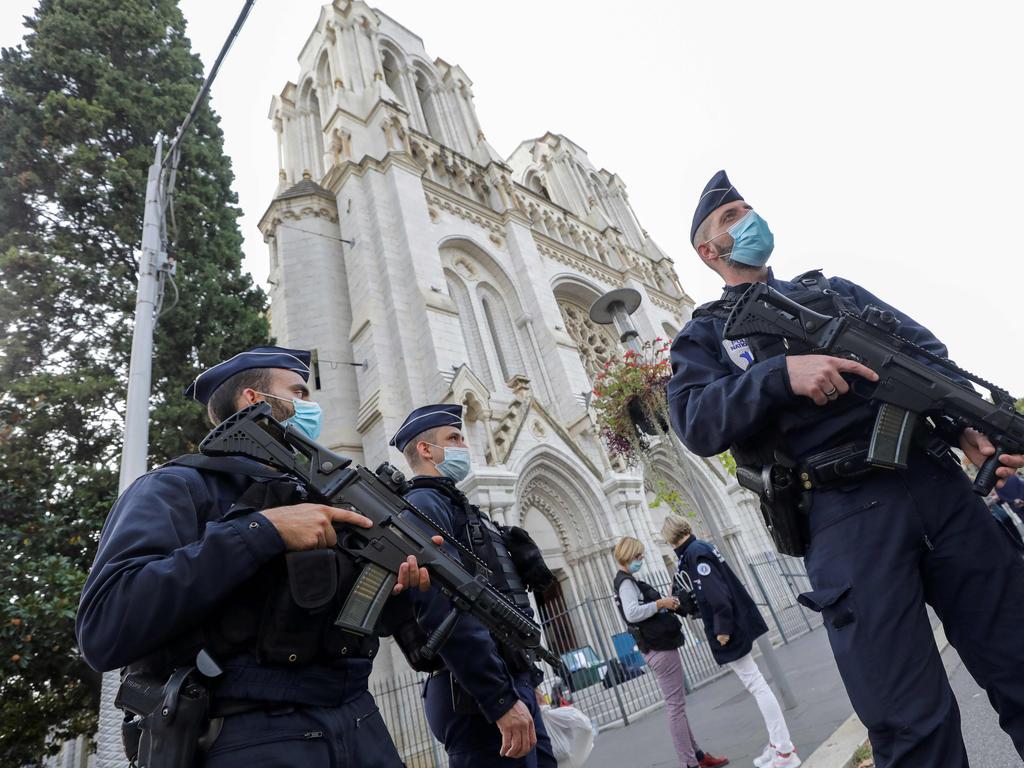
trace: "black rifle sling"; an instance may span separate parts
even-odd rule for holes
[[[529,614],[532,610],[522,579],[516,570],[504,541],[503,535],[497,526],[478,509],[464,494],[448,481],[425,477],[417,477],[412,480],[412,487],[430,488],[442,494],[451,501],[454,509],[453,530],[458,537],[459,530],[464,530],[471,550],[491,571],[491,584],[514,603],[520,611]],[[505,661],[518,672],[530,667],[530,661],[522,651],[499,642]],[[463,565],[475,575],[478,571],[475,563],[463,560]]]

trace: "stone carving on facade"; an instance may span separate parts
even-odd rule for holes
[[[352,159],[351,138],[351,132],[336,128],[332,132],[330,146],[330,151],[334,164],[337,165]]]
[[[595,380],[606,364],[618,354],[618,344],[607,326],[598,325],[591,320],[587,311],[579,305],[565,299],[558,299],[558,305],[563,317],[566,331],[579,348],[579,353],[591,382]]]
[[[460,256],[455,259],[453,263],[453,266],[458,273],[464,278],[468,280],[477,280],[477,272],[469,259]]]
[[[499,415],[492,432],[494,444],[497,454],[492,463],[503,463],[507,462],[516,438],[522,426],[532,401],[532,393],[529,379],[525,376],[516,374],[507,383],[513,394],[513,399],[504,413]]]
[[[526,486],[521,502],[520,519],[515,522],[520,523],[528,510],[534,509],[541,513],[554,529],[564,551],[571,551],[571,541],[565,519],[571,519],[575,516],[570,512],[563,517],[563,513],[568,512],[565,508],[555,511],[544,497],[549,495],[552,491],[542,478],[536,478]],[[547,490],[544,496],[540,494]]]

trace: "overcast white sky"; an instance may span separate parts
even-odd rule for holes
[[[777,241],[771,265],[786,278],[813,266],[855,280],[926,325],[949,345],[952,359],[1018,394],[1024,394],[1024,240],[1018,233],[1024,195],[1024,121],[1020,107],[1024,52],[1024,6],[1008,2],[769,2],[530,0],[502,3],[473,0],[381,0],[375,6],[424,39],[428,54],[462,66],[473,82],[479,118],[492,145],[506,156],[523,140],[550,131],[562,133],[587,150],[593,162],[623,177],[641,223],[676,263],[683,285],[698,303],[717,297],[720,283],[697,259],[688,242],[689,223],[698,194],[712,173],[724,166],[737,188],[770,223]],[[298,75],[296,56],[319,16],[317,0],[258,0],[213,89],[213,107],[220,113],[240,199],[247,267],[261,284],[267,275],[267,252],[256,226],[276,185],[276,148],[267,115],[270,97]],[[241,0],[181,0],[195,49],[209,67],[242,4]],[[22,17],[35,6],[34,0],[1,0],[0,45],[18,43]]]

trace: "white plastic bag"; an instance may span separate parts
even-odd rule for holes
[[[575,707],[567,706],[555,708],[543,706],[541,710],[543,720],[552,745],[554,755],[558,761],[559,768],[582,768],[593,747],[597,730],[588,717]]]

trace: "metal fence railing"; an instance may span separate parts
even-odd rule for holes
[[[773,552],[765,552],[749,557],[748,564],[753,583],[747,585],[751,595],[762,611],[771,629],[773,625],[783,644],[797,636],[811,631],[822,623],[820,614],[806,609],[797,602],[798,595],[811,589],[802,560]]]
[[[638,714],[660,705],[663,700],[658,682],[646,666],[622,620],[611,594],[586,598],[573,606],[561,604],[540,607],[546,646],[560,655],[566,667],[564,684],[570,689],[574,704],[602,728],[620,722],[627,724]],[[761,609],[770,628],[784,643],[821,625],[820,616],[799,606],[795,596],[810,588],[802,561],[768,551],[746,558],[751,578],[745,579],[749,592]],[[447,764],[446,754],[431,734],[425,719],[422,697],[423,674],[410,672],[372,685],[372,691],[407,768],[444,768]],[[714,660],[700,621],[683,620],[686,643],[680,650],[689,691],[725,673]],[[540,688],[550,693],[555,672],[543,664],[546,677]],[[652,585],[664,594],[671,592],[667,574],[663,582],[653,581]]]

